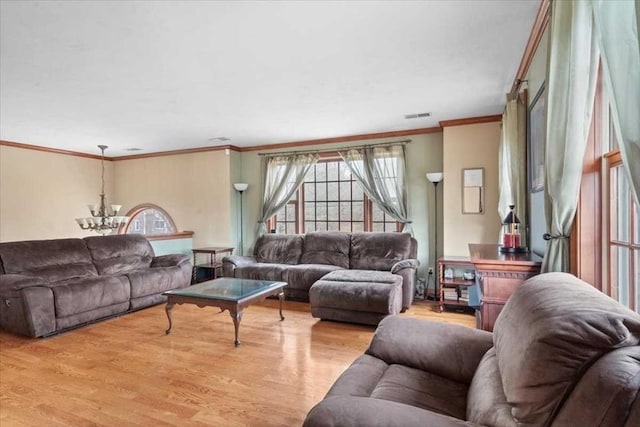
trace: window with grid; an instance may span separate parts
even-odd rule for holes
[[[346,164],[340,159],[328,159],[319,161],[309,172],[297,193],[270,221],[270,229],[280,233],[304,233],[312,231],[344,231],[348,232],[369,231],[399,231],[399,223],[371,202],[350,172]]]
[[[592,126],[583,172],[580,197],[572,241],[574,264],[573,272],[619,302],[636,311],[640,310],[640,213],[633,197],[618,145],[607,94],[600,79],[597,87]]]

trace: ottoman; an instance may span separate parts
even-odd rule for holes
[[[313,284],[309,291],[309,296],[312,316],[316,318],[372,325],[377,325],[384,317],[400,313],[402,306],[403,291],[402,286],[403,280],[402,276],[388,272],[365,270],[338,270],[327,274]]]

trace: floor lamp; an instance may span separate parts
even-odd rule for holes
[[[438,215],[437,192],[437,188],[438,184],[442,181],[443,177],[443,172],[438,172],[436,173],[427,173],[426,178],[434,185],[435,209],[435,220],[434,233],[435,237],[434,256],[434,269],[437,269],[438,236]],[[434,300],[439,300],[438,287],[438,279],[439,273],[435,272],[434,281]],[[427,296],[427,289],[425,289],[425,300]]]
[[[239,251],[239,255],[244,255],[243,250],[243,193],[248,187],[248,183],[234,183],[233,185],[236,191],[240,192],[240,234]]]

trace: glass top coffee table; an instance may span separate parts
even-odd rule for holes
[[[168,299],[165,308],[169,323],[169,327],[166,331],[166,335],[171,332],[172,324],[171,312],[174,305],[187,303],[194,304],[201,308],[208,306],[219,307],[222,311],[228,310],[235,326],[235,346],[239,346],[238,331],[244,308],[253,303],[261,301],[270,296],[277,295],[279,299],[279,312],[281,320],[285,320],[282,314],[282,306],[284,298],[284,288],[288,284],[284,282],[230,278],[221,278],[204,282],[185,288],[168,291],[163,293]]]

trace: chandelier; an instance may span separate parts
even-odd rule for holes
[[[76,221],[83,230],[88,230],[95,231],[100,234],[105,235],[109,234],[114,230],[125,224],[130,219],[126,216],[117,216],[122,205],[111,205],[107,207],[106,203],[104,175],[104,152],[107,146],[103,145],[98,145],[102,153],[101,159],[102,171],[102,188],[100,196],[100,204],[89,204],[88,207],[91,213],[91,217],[75,218]]]

